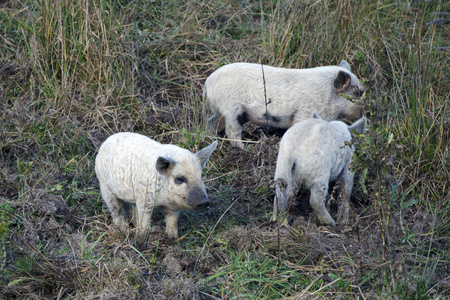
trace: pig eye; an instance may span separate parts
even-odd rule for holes
[[[183,176],[178,176],[180,177],[175,177],[175,184],[180,185],[184,183],[187,183],[187,179]]]

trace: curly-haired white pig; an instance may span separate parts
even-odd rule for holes
[[[296,69],[278,68],[264,65],[248,63],[232,63],[219,68],[208,77],[204,86],[203,97],[209,105],[214,114],[212,119],[217,121],[215,125],[218,132],[224,129],[233,146],[243,148],[242,137],[242,127],[245,122],[250,121],[256,124],[266,125],[277,128],[288,128],[299,121],[309,118],[316,111],[322,118],[329,121],[341,118],[352,121],[361,117],[364,112],[364,105],[360,99],[366,89],[352,72],[349,64],[345,61],[341,61],[340,66],[327,66],[304,69]],[[267,108],[265,104],[267,98]]]
[[[275,175],[275,193],[273,219],[277,218],[277,209],[284,213],[287,209],[289,199],[295,196],[300,186],[310,190],[310,203],[321,223],[332,226],[336,224],[326,208],[329,183],[340,180],[344,201],[339,210],[339,214],[343,219],[338,221],[346,222],[348,217],[348,201],[352,192],[354,174],[349,168],[355,148],[350,144],[353,130],[361,134],[365,129],[366,119],[362,117],[349,126],[340,121],[327,122],[314,113],[312,118],[299,122],[286,131],[280,142]]]
[[[101,146],[95,161],[95,169],[100,185],[102,196],[112,216],[115,225],[125,229],[131,220],[138,229],[138,233],[142,236],[149,227],[153,210],[158,209],[165,211],[166,232],[169,236],[174,238],[178,237],[178,219],[181,209],[195,210],[207,207],[209,203],[202,177],[202,171],[210,156],[217,146],[217,141],[194,154],[187,150],[174,145],[162,144],[140,134],[123,132],[112,135]]]

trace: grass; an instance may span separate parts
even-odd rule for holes
[[[227,1],[190,1],[182,3],[171,0],[33,1],[3,1],[0,5],[0,271],[1,298],[112,298],[123,299],[153,297],[157,299],[297,299],[308,298],[377,299],[444,299],[450,295],[448,284],[450,192],[448,184],[450,176],[450,107],[448,41],[450,36],[448,21],[442,25],[431,22],[439,17],[436,13],[450,11],[448,1]],[[335,230],[318,226],[308,208],[293,208],[287,225],[270,223],[273,197],[272,181],[279,137],[248,126],[244,134],[253,141],[244,152],[235,152],[224,137],[217,137],[208,127],[209,111],[202,102],[202,86],[209,73],[226,64],[238,61],[254,62],[293,68],[338,64],[343,58],[351,64],[352,71],[370,87],[367,97],[380,105],[380,110],[368,114],[369,130],[355,141],[355,182],[352,200],[352,224]],[[205,169],[205,181],[212,204],[209,210],[183,213],[180,219],[180,230],[184,236],[178,241],[169,240],[164,234],[162,213],[155,213],[148,242],[142,246],[132,232],[121,232],[114,228],[100,195],[94,169],[94,158],[101,143],[110,135],[120,131],[139,132],[165,143],[172,143],[196,152],[217,139],[221,141]]]

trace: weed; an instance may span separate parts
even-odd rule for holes
[[[1,210],[0,230],[0,250],[1,268],[3,273],[5,269],[6,259],[6,245],[5,247],[6,241],[6,236],[8,231],[9,219],[9,218],[5,210]]]
[[[224,287],[219,291],[223,298],[243,297],[252,299],[256,299],[261,296],[280,298],[288,295],[289,288],[292,283],[297,283],[302,277],[289,270],[276,270],[276,258],[272,258],[265,256],[259,256],[245,253],[230,253],[230,261],[228,265],[221,268],[213,275],[203,280],[204,284],[221,277],[225,280]]]

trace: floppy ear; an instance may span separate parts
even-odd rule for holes
[[[351,68],[349,64],[344,60],[343,59],[340,63],[340,67],[347,69],[349,71],[351,71]]]
[[[312,116],[312,118],[318,119],[322,119],[315,111]]]
[[[347,90],[350,85],[351,81],[351,77],[350,76],[347,72],[341,71],[339,71],[338,75],[334,81],[334,86],[336,90],[338,93],[342,93]]]
[[[353,131],[355,131],[361,134],[365,131],[366,125],[366,119],[364,116],[353,123],[352,125],[348,126],[348,129],[353,136]]]
[[[216,148],[217,144],[217,141],[216,141],[204,148],[195,154],[199,159],[202,166],[202,170],[204,168],[208,160],[212,153]]]
[[[159,156],[156,163],[156,170],[162,175],[167,175],[169,171],[172,167],[176,165],[176,161],[175,161],[171,158]]]

